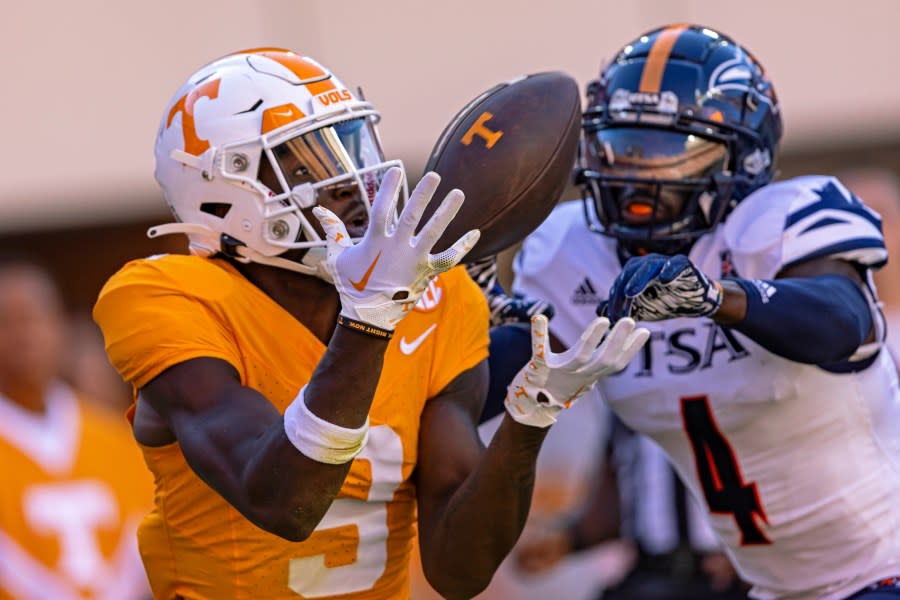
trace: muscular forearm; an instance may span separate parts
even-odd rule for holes
[[[423,547],[423,563],[429,582],[446,598],[470,598],[486,587],[500,564],[518,539],[529,511],[534,482],[536,458],[548,430],[519,424],[506,415],[477,467],[451,497],[442,511],[430,515],[431,524],[428,545]]]
[[[334,465],[317,462],[301,454],[286,437],[281,424],[265,433],[259,448],[245,465],[239,486],[240,499],[233,502],[242,514],[261,528],[291,541],[303,541],[312,533],[332,503],[348,473],[351,463]]]
[[[325,353],[312,376],[306,391],[306,404],[314,414],[337,425],[354,428],[361,426],[366,420],[381,373],[388,341],[380,339],[341,327],[337,327]]]
[[[327,464],[304,455],[287,435],[283,416],[265,395],[266,389],[256,390],[241,385],[238,373],[231,365],[218,359],[200,358],[172,367],[142,389],[140,397],[160,415],[165,415],[186,459],[196,473],[247,518],[263,529],[291,540],[305,539],[317,525],[341,487],[350,467],[350,457],[341,464]],[[334,334],[304,393],[295,403],[304,402],[309,411],[318,418],[347,429],[357,429],[365,422],[379,378],[387,342],[339,328]],[[296,425],[303,429],[301,418]]]
[[[328,464],[311,459],[300,452],[286,436],[283,423],[276,423],[268,432],[245,468],[243,488],[254,505],[267,512],[274,509],[282,535],[287,530],[291,539],[305,539],[316,527],[342,486],[350,467],[351,461],[340,464]],[[339,426],[353,429],[361,427],[366,421],[380,375],[387,342],[338,327],[304,392],[304,398],[295,401],[304,401],[308,410],[321,419]]]

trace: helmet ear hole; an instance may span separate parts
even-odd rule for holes
[[[231,209],[232,205],[227,203],[209,202],[205,202],[200,205],[200,210],[205,213],[215,216],[223,220]]]

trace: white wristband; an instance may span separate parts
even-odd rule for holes
[[[284,428],[287,437],[299,452],[312,459],[325,464],[343,464],[352,460],[360,453],[365,446],[368,438],[369,423],[368,416],[364,425],[357,429],[346,428],[320,418],[309,410],[304,399],[305,386],[303,386],[297,396],[287,408],[284,414]]]

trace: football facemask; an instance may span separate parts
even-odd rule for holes
[[[625,257],[650,252],[669,254],[686,251],[697,238],[716,227],[735,206],[752,192],[772,180],[777,143],[782,131],[779,106],[772,84],[753,55],[724,34],[698,25],[675,24],[651,30],[626,44],[587,87],[587,107],[583,114],[583,140],[579,180],[584,187],[586,216],[596,231],[617,238],[620,255]],[[651,197],[639,203],[626,198],[635,189]],[[674,215],[667,205],[674,197],[682,207]]]
[[[264,147],[265,158],[261,161],[259,181],[273,193],[266,201],[266,213],[271,222],[269,234],[270,243],[289,249],[320,247],[323,236],[316,226],[318,221],[309,217],[305,210],[320,205],[337,212],[339,203],[350,201],[358,206],[358,210],[344,208],[344,212],[350,215],[351,234],[356,238],[363,234],[359,229],[367,224],[372,202],[388,167],[384,160],[373,125],[369,120],[359,118],[341,122],[298,135],[272,147]],[[289,229],[279,224],[278,217],[295,213],[303,226],[296,239],[284,239]]]
[[[727,146],[715,140],[696,135],[660,129],[631,127],[602,129],[585,136],[589,149],[583,162],[587,168],[581,175],[593,203],[595,212],[589,222],[603,226],[596,228],[620,239],[631,255],[652,252],[673,253],[688,245],[719,216],[710,214],[712,207],[712,192],[718,191],[716,174],[723,171],[728,163]]]

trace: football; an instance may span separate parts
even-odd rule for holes
[[[425,224],[445,194],[457,187],[465,193],[466,199],[460,211],[433,249],[434,253],[444,250],[469,229],[481,229],[480,240],[464,261],[471,262],[494,254],[520,241],[537,227],[549,214],[567,185],[575,162],[581,122],[581,107],[578,87],[574,79],[562,72],[544,72],[521,77],[498,85],[474,98],[451,120],[437,141],[426,164],[425,171],[436,171],[443,179],[421,222]]]

